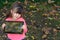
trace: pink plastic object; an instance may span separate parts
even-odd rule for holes
[[[23,31],[24,30],[22,34],[7,34],[8,38],[12,40],[21,40],[25,38],[26,37],[25,33],[27,32],[27,26],[25,21],[22,17],[15,20],[18,21],[23,21],[24,23],[23,29],[24,27]],[[12,21],[12,18],[6,18],[6,21]]]

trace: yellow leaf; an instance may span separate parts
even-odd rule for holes
[[[30,36],[32,37],[33,40],[34,38],[34,36]]]

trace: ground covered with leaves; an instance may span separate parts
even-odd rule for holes
[[[55,2],[52,3],[50,1],[49,2],[47,0],[36,0],[34,1],[34,0],[29,1],[29,0],[24,0],[24,1],[20,0],[23,4],[25,10],[25,12],[23,16],[24,16],[25,19],[27,23],[27,26],[28,26],[28,33],[26,34],[27,35],[25,40],[60,40],[60,3],[59,3],[59,0],[58,1],[57,0],[54,0]],[[12,0],[10,1],[10,0],[4,0],[2,1],[2,0],[0,1],[0,25],[4,22],[4,19],[6,17],[6,12],[9,11],[11,4],[14,3],[16,0]],[[6,35],[3,32],[2,33],[0,32],[0,40],[4,40],[4,38],[6,38]],[[0,29],[1,29],[1,26],[0,26]],[[18,0],[19,1],[19,0]],[[50,2],[50,3],[49,2]]]

